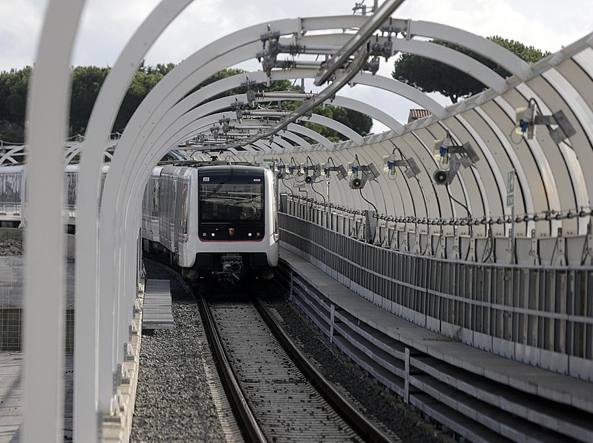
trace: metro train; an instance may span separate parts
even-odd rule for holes
[[[163,166],[155,167],[144,194],[142,228],[145,251],[159,250],[169,254],[171,262],[178,265],[187,279],[194,281],[209,274],[225,285],[234,285],[248,276],[256,276],[266,279],[273,278],[273,269],[278,265],[278,244],[279,238],[273,173],[268,169],[248,165],[204,163],[196,167],[180,166]]]
[[[154,168],[146,187],[143,199],[142,222],[143,251],[165,254],[171,264],[179,266],[184,277],[193,281],[210,276],[227,286],[232,286],[248,277],[272,278],[278,262],[278,236],[277,206],[273,173],[269,169],[243,164],[232,164],[221,162],[183,162],[184,166],[158,166]],[[24,166],[0,167],[0,224],[17,226],[21,219],[25,188],[23,181]],[[75,208],[78,165],[68,165],[65,172],[65,213],[69,227],[75,225]]]

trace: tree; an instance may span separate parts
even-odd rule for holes
[[[372,119],[366,115],[353,110],[331,105],[324,105],[316,107],[312,112],[330,118],[347,126],[362,136],[368,135],[373,123]],[[305,125],[315,130],[332,141],[336,142],[346,140],[345,136],[327,127],[312,123],[307,122]]]
[[[176,66],[171,63],[167,64],[158,64],[154,67],[146,66],[142,65],[137,71],[134,76],[120,108],[115,122],[113,128],[113,132],[123,132],[128,122],[140,104],[156,84],[168,73]]]
[[[485,90],[486,86],[479,81],[455,68],[437,61],[411,54],[403,54],[395,63],[392,75],[394,78],[417,88],[424,92],[438,92],[447,97],[455,104],[458,100]],[[488,39],[504,47],[529,63],[533,63],[550,54],[531,46],[527,46],[517,41],[503,38],[499,36],[492,36]],[[511,74],[500,66],[488,59],[460,46],[439,40],[433,40],[434,43],[450,48],[470,56],[493,70],[505,78]]]
[[[0,72],[0,140],[17,143],[24,142],[24,124],[26,116],[26,109],[28,82],[32,71],[30,66],[19,70],[12,70],[8,72]],[[95,102],[102,85],[110,71],[108,67],[80,66],[73,69],[72,76],[72,90],[69,125],[69,135],[84,134]],[[172,64],[158,64],[154,66],[146,66],[142,64],[135,74],[117,115],[112,132],[123,132],[131,117],[140,104],[156,84],[176,66]],[[342,122],[361,134],[366,135],[370,129],[372,122],[370,118],[356,112],[332,106],[323,106],[314,111]],[[260,91],[301,91],[288,80],[279,80],[267,85],[253,86]],[[229,68],[218,72],[197,85],[190,93],[215,81],[244,72],[243,70]],[[341,140],[341,135],[327,128],[314,126],[325,136],[333,140]],[[248,87],[242,86],[225,92],[218,97],[245,93]],[[294,109],[301,103],[282,102],[284,109]],[[305,124],[314,127],[309,122]]]
[[[12,70],[9,72],[0,72],[0,139],[18,143],[24,141],[24,128],[28,83],[32,72],[31,67],[26,67],[19,70]]]
[[[70,111],[70,135],[84,134],[94,104],[100,90],[101,86],[109,72],[109,68],[101,68],[92,66],[86,67],[77,67],[73,70],[72,79],[72,87]]]
[[[333,119],[344,124],[363,136],[368,134],[372,126],[372,119],[365,115],[355,111],[335,106],[327,105],[323,105],[315,108],[313,112]],[[301,88],[292,84],[289,80],[276,80],[267,85],[254,85],[254,89],[263,92],[287,91],[302,92]],[[314,130],[324,136],[333,141],[340,141],[346,139],[343,135],[327,127],[305,121],[304,126]],[[225,78],[245,72],[239,69],[224,69],[205,80],[195,88],[195,90],[214,82]],[[295,101],[282,101],[280,107],[285,110],[294,110],[303,102]],[[247,90],[246,85],[226,92],[217,97],[240,94],[244,94]]]

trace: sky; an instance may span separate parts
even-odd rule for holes
[[[593,31],[593,0],[478,0],[407,0],[394,15],[401,18],[432,21],[449,24],[483,36],[498,35],[554,52]],[[146,64],[179,62],[203,46],[224,35],[253,24],[281,18],[351,14],[354,0],[195,0],[172,24],[146,56]],[[88,0],[74,54],[73,65],[86,65],[111,66],[127,41],[142,21],[160,0]],[[0,70],[22,67],[33,63],[39,33],[47,0],[0,0]],[[374,103],[404,122],[411,104],[405,100],[375,92],[368,88],[358,86],[344,90],[341,94]],[[380,74],[389,75],[393,66],[391,61],[382,63]],[[443,105],[448,103],[447,99],[434,95]],[[379,124],[372,129],[378,133],[383,127]]]

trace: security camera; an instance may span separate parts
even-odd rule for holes
[[[337,176],[339,180],[344,180],[346,179],[348,174],[344,166],[343,165],[339,165],[337,171]]]
[[[535,132],[536,103],[535,101],[530,101],[527,107],[523,107],[516,109],[516,133],[520,135],[526,135],[528,139],[533,139]]]
[[[515,123],[516,127],[515,132],[520,135],[524,135],[529,139],[533,139],[535,135],[536,125],[544,125],[548,129],[550,136],[556,144],[558,144],[575,135],[577,132],[568,119],[565,113],[561,110],[549,115],[544,115],[535,99],[530,99],[527,107],[517,108]]]
[[[384,157],[384,170],[387,174],[392,176],[396,174],[397,168],[401,167],[405,167],[405,173],[408,178],[411,178],[417,175],[421,172],[417,164],[413,158],[403,159],[395,159],[395,153]]]
[[[366,175],[363,174],[362,176],[353,176],[350,180],[349,185],[351,189],[363,189],[365,185],[368,180]]]
[[[354,177],[350,182],[350,187],[353,189],[358,189],[362,188],[362,179],[357,177]]]
[[[449,162],[448,168],[440,168],[436,170],[433,174],[433,179],[436,185],[450,185],[454,179],[460,166],[461,162],[454,157]]]
[[[366,168],[363,168],[363,172],[367,175],[368,175],[370,180],[376,180],[379,176],[380,178],[380,174],[376,167],[373,163],[369,163]]]
[[[348,174],[351,178],[349,184],[351,189],[362,189],[365,185],[367,181],[371,180],[375,180],[381,175],[373,163],[366,165],[362,165],[357,162],[355,163],[349,163],[349,169]]]
[[[452,177],[448,170],[438,169],[433,173],[433,178],[436,184],[440,185],[444,185],[449,184],[452,182]]]
[[[443,185],[449,185],[453,180],[461,164],[466,168],[470,167],[475,163],[481,159],[471,144],[467,142],[461,145],[454,143],[449,132],[444,139],[439,140],[435,140],[433,153],[439,169],[433,173],[433,178],[436,184]]]
[[[295,175],[295,174],[299,176],[303,175],[303,173],[300,165],[294,164],[289,164],[288,167],[288,173],[291,175]]]
[[[275,168],[276,176],[279,179],[283,179],[286,177],[287,173],[285,165],[279,165]]]
[[[307,183],[311,183],[315,181],[315,179],[321,175],[321,165],[319,164],[315,164],[313,165],[303,165],[303,167],[302,168],[306,176],[305,180]]]
[[[407,177],[410,178],[417,176],[421,171],[415,160],[413,158],[409,158],[407,159],[408,167],[405,171]]]

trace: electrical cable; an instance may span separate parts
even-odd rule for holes
[[[319,192],[315,189],[313,185],[315,183],[311,182],[310,185],[312,190],[317,194],[323,199],[323,203],[325,207],[327,204],[325,197]]]
[[[375,211],[375,218],[379,219],[379,214],[376,206],[363,195],[362,189],[359,189],[359,191],[361,198],[371,206],[372,206]]]
[[[450,199],[459,205],[466,210],[467,216],[469,220],[472,216],[471,213],[469,209],[465,204],[453,197],[453,196],[450,191],[449,186],[447,183],[446,188]]]
[[[468,225],[470,236],[473,236],[473,229],[470,220],[472,217],[472,215],[468,207],[460,201],[453,197],[453,196],[450,191],[449,186],[447,183],[445,186],[449,195],[450,199],[465,209],[467,214],[468,224]],[[470,249],[469,246],[466,255],[465,260],[466,262],[468,258],[470,253]]]
[[[285,188],[289,190],[291,194],[292,197],[296,197],[295,196],[293,189],[287,185],[286,186],[285,180],[283,177],[281,180]]]
[[[379,221],[379,215],[377,207],[363,195],[362,189],[359,189],[359,191],[361,198],[371,206],[372,206],[375,211],[374,219],[375,217],[377,220],[377,225]],[[382,243],[382,239],[380,233],[379,236],[379,242]]]

